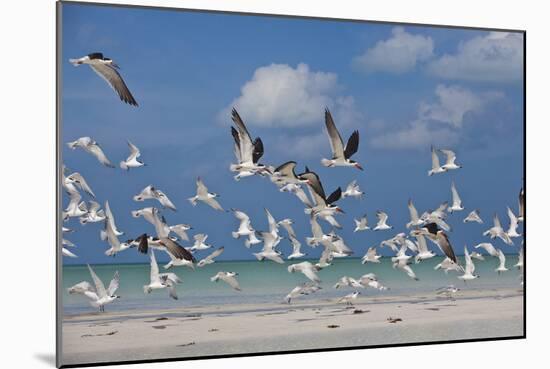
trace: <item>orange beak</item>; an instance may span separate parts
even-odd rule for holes
[[[363,170],[362,166],[360,164],[356,163],[355,166],[357,169],[362,170]]]

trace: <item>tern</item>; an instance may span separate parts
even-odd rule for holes
[[[194,242],[193,246],[188,250],[192,252],[196,251],[200,251],[209,249],[213,246],[205,242],[208,237],[208,235],[204,234],[200,233],[202,234],[197,234],[193,236]]]
[[[317,221],[317,218],[311,215],[310,220],[312,233],[312,237],[307,237],[306,240],[307,244],[312,247],[315,247],[324,241],[332,240],[333,237],[329,235],[324,233],[320,225]]]
[[[71,247],[75,247],[75,246],[72,242],[67,240],[63,238],[62,241],[62,255],[65,256],[73,258],[77,258],[77,255],[76,255],[66,248],[63,246]],[[63,231],[64,233],[67,231]]]
[[[474,259],[481,260],[479,261],[484,261],[485,259],[485,257],[481,254],[479,252],[473,251],[470,253],[470,257]]]
[[[191,229],[192,229],[191,225],[181,223],[183,224],[178,224],[170,226],[169,225],[169,230],[174,233],[181,239],[187,241],[189,241],[189,236],[188,238],[187,231]]]
[[[176,301],[178,298],[176,291],[176,285],[182,282],[180,278],[174,273],[159,273],[159,269],[156,260],[155,255],[153,250],[151,250],[150,257],[150,283],[143,286],[144,293],[147,294],[151,293],[154,290],[167,288],[169,292],[169,296]]]
[[[321,287],[315,284],[308,283],[304,283],[304,284],[297,286],[289,292],[284,299],[286,303],[290,304],[292,299],[299,297],[299,296],[308,295],[312,293],[317,292]]]
[[[504,231],[502,227],[497,213],[496,215],[496,212],[493,218],[493,223],[494,223],[493,227],[489,229],[483,233],[483,236],[488,236],[492,239],[499,238],[504,242],[509,245],[513,245],[513,242],[509,235]]]
[[[465,284],[467,280],[472,280],[480,277],[479,276],[474,274],[475,268],[475,266],[471,258],[466,246],[464,246],[464,250],[465,262],[466,264],[464,270],[464,274],[460,276],[458,276],[458,278],[464,280]]]
[[[368,226],[368,222],[366,214],[359,219],[354,219],[355,225],[354,233],[355,232],[368,230],[371,228]]]
[[[116,228],[115,220],[113,215],[108,201],[106,201],[104,206],[106,219],[110,224],[110,226],[112,229],[115,235],[120,236],[124,234],[124,232],[118,230],[117,226]],[[103,241],[106,239],[106,234],[105,236],[102,232],[100,236]]]
[[[443,269],[446,275],[449,271],[456,271],[460,272],[463,271],[463,268],[452,260],[450,258],[446,257],[443,261],[435,266],[434,269],[435,270]]]
[[[350,159],[357,151],[359,146],[359,132],[356,130],[351,134],[345,147],[344,146],[343,141],[336,127],[329,109],[325,109],[325,123],[332,151],[332,159],[323,158],[321,161],[322,165],[327,167],[342,166],[348,166],[363,170],[362,166],[355,161]]]
[[[451,185],[452,200],[452,204],[451,206],[447,208],[447,211],[451,213],[456,211],[460,211],[464,210],[461,199],[456,188],[454,181],[453,181]]]
[[[359,281],[360,284],[365,287],[370,287],[376,289],[380,291],[384,291],[389,289],[381,284],[378,279],[376,275],[373,273],[369,273],[362,276],[361,277]]]
[[[85,217],[88,211],[85,201],[81,201],[82,197],[78,191],[68,192],[70,200],[68,205],[63,212],[62,215],[63,220],[67,220],[71,217]]]
[[[86,281],[81,282],[68,289],[69,294],[73,294],[77,293],[83,295],[90,299],[90,304],[94,307],[99,308],[100,312],[104,312],[105,310],[104,306],[116,300],[116,299],[121,297],[114,294],[119,286],[119,276],[118,271],[116,271],[107,289],[105,287],[102,281],[96,274],[89,264],[87,264],[88,269],[94,283],[95,287]]]
[[[255,231],[251,224],[250,218],[247,214],[242,211],[235,209],[231,209],[235,217],[240,221],[238,230],[233,232],[232,233],[232,237],[237,239],[243,236],[247,236],[254,235],[253,237],[255,238]],[[251,246],[249,243],[247,247]],[[262,241],[258,241],[258,243]]]
[[[355,291],[354,292],[342,297],[338,300],[338,303],[343,303],[352,306],[354,301],[355,301],[360,293],[361,292]]]
[[[380,261],[381,255],[377,255],[375,246],[373,246],[368,249],[366,253],[363,257],[362,260],[362,264],[366,264],[367,262],[376,263],[380,263]]]
[[[494,257],[498,257],[498,252],[496,248],[490,243],[481,243],[473,247],[476,249],[483,248],[489,255]]]
[[[130,154],[125,161],[121,161],[120,164],[120,168],[127,171],[131,168],[137,168],[145,165],[143,162],[138,159],[139,158],[141,154],[138,148],[133,144],[129,141],[127,141],[130,150]]]
[[[498,274],[510,270],[505,266],[506,260],[506,258],[502,250],[498,249],[497,251],[499,260],[499,265],[495,270]]]
[[[435,291],[438,296],[444,296],[451,300],[455,300],[454,296],[460,289],[455,287],[454,285],[450,285],[445,287],[439,288]]]
[[[219,271],[215,276],[211,277],[211,281],[213,282],[217,282],[221,280],[226,283],[230,286],[235,290],[237,291],[241,291],[241,289],[237,280],[236,277],[239,273],[231,272]]]
[[[289,239],[292,245],[293,249],[292,253],[286,258],[290,260],[306,256],[306,254],[301,252],[301,244],[298,240],[292,226],[293,222],[291,219],[287,218],[276,223],[284,227],[287,233]]]
[[[96,141],[89,137],[81,137],[76,140],[68,143],[67,142],[67,146],[72,149],[80,148],[92,155],[103,165],[110,168],[114,168],[115,167],[106,156],[103,151],[99,145]]]
[[[337,289],[341,287],[343,287],[364,288],[364,287],[360,282],[355,279],[351,277],[346,276],[342,276],[338,281],[338,282],[332,287]]]
[[[283,265],[284,261],[281,257],[281,253],[274,249],[280,240],[280,236],[278,239],[272,232],[261,232],[262,237],[264,245],[261,251],[253,255],[260,261],[266,259],[270,260]]]
[[[516,216],[508,206],[507,211],[507,213],[510,220],[510,224],[508,229],[506,233],[510,238],[514,238],[521,237],[521,236],[522,235],[517,232],[518,224],[518,219]]]
[[[137,218],[141,216],[148,222],[152,224],[155,228],[156,233],[159,238],[167,238],[171,231],[163,216],[161,216],[159,210],[153,207],[148,207],[133,211],[131,213],[133,217]]]
[[[384,212],[380,210],[379,209],[376,213],[376,214],[378,221],[376,225],[373,230],[376,231],[393,229],[393,226],[391,226],[387,225],[388,215]]]
[[[69,59],[69,62],[75,66],[86,64],[90,66],[92,70],[108,83],[111,88],[116,92],[121,100],[126,103],[134,106],[138,106],[138,104],[132,95],[126,84],[118,71],[119,67],[112,59],[102,56],[104,55],[98,51],[77,59]]]
[[[87,213],[80,217],[79,222],[80,220],[80,224],[94,223],[104,221],[106,218],[106,214],[105,216],[104,210],[100,209],[100,204],[95,201],[89,201],[88,209]]]
[[[197,205],[197,201],[203,202],[211,207],[216,210],[224,211],[221,206],[215,198],[220,196],[217,194],[208,192],[208,189],[203,182],[199,176],[196,182],[197,189],[196,196],[192,197],[188,199],[194,207]]]
[[[476,209],[471,212],[468,215],[463,221],[464,223],[475,222],[482,224],[483,222],[483,220],[481,219],[479,210]]]
[[[425,238],[422,234],[418,234],[417,236],[416,234],[418,252],[415,256],[415,263],[418,263],[423,260],[429,259],[437,255],[427,248],[427,243]]]
[[[158,200],[163,207],[176,211],[176,207],[164,193],[160,190],[151,185],[146,186],[141,192],[133,197],[134,201],[138,201],[139,202],[143,201],[147,199],[153,199]]]
[[[303,274],[309,279],[313,282],[318,283],[322,282],[321,281],[316,272],[320,269],[307,261],[305,261],[300,263],[289,265],[287,269],[289,273],[299,272]]]
[[[456,158],[456,154],[453,151],[444,149],[442,149],[438,150],[446,156],[446,161],[444,165],[442,167],[445,171],[454,170],[462,168],[462,166],[455,163]]]
[[[415,227],[423,225],[424,223],[419,217],[417,210],[414,205],[411,198],[410,200],[409,198],[408,204],[408,208],[411,220],[406,225],[406,226],[409,230],[411,227]]]
[[[78,191],[78,189],[81,189],[93,198],[96,198],[94,193],[82,175],[77,172],[75,172],[63,178],[62,184],[68,193]]]
[[[204,258],[200,260],[197,264],[198,267],[202,267],[213,263],[216,261],[214,259],[220,255],[224,252],[224,248],[223,246],[215,250],[210,254]]]
[[[361,192],[359,185],[358,185],[356,180],[354,180],[348,184],[345,191],[342,192],[342,198],[351,197],[362,198],[362,196],[366,193],[362,191]]]
[[[234,178],[235,180],[239,180],[243,177],[254,175],[255,173],[264,174],[269,171],[265,165],[257,163],[264,153],[264,147],[261,138],[258,137],[253,141],[244,123],[234,107],[232,110],[232,120],[236,127],[231,126],[231,132],[234,139],[234,149],[238,164],[230,164],[230,170],[238,173]]]
[[[127,249],[131,247],[131,241],[121,243],[118,238],[112,226],[111,222],[108,221],[108,219],[105,219],[105,228],[102,234],[105,236],[105,240],[108,242],[111,247],[106,251],[105,250],[105,255],[114,257],[116,254]]]
[[[435,148],[432,145],[431,149],[432,169],[428,171],[428,175],[431,176],[434,174],[443,173],[447,171],[447,170],[440,165],[440,163],[438,155]]]

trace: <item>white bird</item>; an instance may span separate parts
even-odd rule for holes
[[[506,258],[504,254],[501,249],[499,249],[497,250],[499,261],[499,265],[495,270],[498,274],[510,270],[505,266],[506,260]]]
[[[376,263],[380,263],[380,261],[381,255],[377,255],[375,246],[373,246],[368,249],[366,253],[363,257],[362,260],[362,264],[366,264],[367,262]]]
[[[402,270],[412,279],[416,281],[418,281],[419,280],[414,272],[408,263],[408,260],[402,258],[397,260],[392,264],[393,268],[398,268]]]
[[[415,263],[418,263],[423,260],[429,259],[435,256],[436,254],[432,252],[432,251],[428,249],[426,240],[424,236],[420,234],[418,234],[417,236],[416,234],[418,252],[415,256]]]
[[[115,220],[113,215],[108,201],[106,201],[104,206],[106,219],[110,223],[110,227],[111,227],[115,235],[120,236],[124,234],[124,232],[120,231],[117,227],[115,223]],[[101,240],[105,240],[106,239],[106,235],[102,234],[101,235]]]
[[[439,229],[435,223],[428,223],[423,227],[417,230],[411,232],[414,236],[421,235],[425,236],[432,242],[437,245],[444,254],[454,262],[458,264],[457,258],[453,248],[447,235],[443,230]]]
[[[141,192],[133,197],[134,201],[143,201],[147,199],[153,199],[158,200],[163,207],[176,211],[176,207],[167,196],[167,195],[160,190],[151,185],[146,186]]]
[[[437,154],[436,150],[432,145],[431,150],[432,166],[431,170],[428,171],[428,175],[431,176],[434,174],[442,173],[446,172],[446,168],[445,170],[440,164],[439,158]]]
[[[155,257],[154,250],[151,250],[150,255],[150,283],[143,286],[144,293],[147,294],[151,293],[154,290],[167,288],[169,292],[169,296],[176,301],[178,298],[176,291],[176,285],[182,282],[180,278],[174,273],[159,273],[158,265]]]
[[[367,215],[365,214],[359,219],[354,219],[355,225],[354,233],[355,232],[368,230],[371,228],[368,226],[368,222]]]
[[[361,292],[355,291],[354,292],[342,297],[338,300],[338,303],[343,303],[351,306],[353,303],[357,298],[360,293]]]
[[[141,209],[132,211],[131,213],[134,218],[142,217],[148,222],[152,224],[155,228],[156,233],[159,238],[167,238],[171,232],[170,228],[163,217],[160,214],[159,209],[152,207],[147,207]]]
[[[264,148],[261,138],[258,137],[253,141],[244,123],[234,107],[232,110],[232,120],[236,127],[231,126],[231,132],[234,139],[234,150],[238,163],[238,164],[230,164],[230,170],[239,173],[233,178],[236,180],[240,180],[241,178],[251,176],[257,173],[262,174],[268,173],[270,172],[265,165],[258,163],[258,160],[264,155]]]
[[[290,304],[292,299],[299,297],[299,296],[308,295],[317,291],[322,288],[316,284],[306,283],[304,283],[304,284],[297,286],[289,292],[284,299],[286,303]]]
[[[76,255],[66,248],[63,246],[74,247],[76,246],[70,241],[63,238],[62,241],[62,255],[65,256],[73,258],[77,258],[77,255]],[[64,231],[63,231],[64,233],[66,232]]]
[[[200,260],[197,264],[198,267],[202,267],[206,265],[214,263],[215,261],[214,259],[223,253],[224,249],[223,245],[222,247],[219,248],[215,250],[210,254],[204,258]]]
[[[288,161],[273,169],[273,172],[271,176],[271,181],[282,187],[289,185],[294,185],[299,187],[301,183],[306,183],[308,180],[300,179],[295,172],[295,170],[297,163],[294,161]],[[285,190],[281,190],[282,192],[290,190],[290,188]]]
[[[274,249],[280,240],[281,239],[276,237],[270,232],[261,232],[262,237],[264,245],[261,251],[253,255],[260,261],[266,259],[270,260],[283,265],[284,261],[281,257],[281,253]]]
[[[388,216],[385,212],[378,210],[376,214],[378,221],[374,229],[373,228],[374,231],[385,230],[393,229],[393,226],[391,226],[387,225]]]
[[[276,223],[284,227],[287,233],[289,239],[292,245],[293,249],[292,253],[286,258],[290,260],[300,258],[307,255],[301,252],[301,244],[298,240],[294,230],[292,226],[293,222],[291,219],[287,218]]]
[[[306,237],[306,241],[309,246],[314,247],[315,247],[324,241],[331,240],[332,240],[332,236],[329,235],[324,233],[320,225],[317,221],[316,217],[312,216],[311,218],[310,216],[310,221],[312,233],[312,237]]]
[[[189,238],[186,232],[192,228],[189,224],[185,224],[181,223],[183,224],[178,224],[170,226],[169,225],[169,230],[174,233],[181,239],[189,242]]]
[[[507,213],[510,220],[510,224],[508,229],[506,233],[510,238],[514,238],[521,237],[521,236],[522,235],[517,232],[518,224],[518,219],[509,207],[507,207]]]
[[[318,283],[322,282],[321,281],[316,272],[320,269],[318,268],[309,262],[305,261],[303,262],[290,265],[289,265],[287,269],[289,273],[299,272],[303,274],[309,279],[313,282]]]
[[[77,59],[69,59],[69,62],[75,66],[86,64],[90,66],[92,70],[108,83],[111,88],[117,93],[120,99],[124,102],[134,106],[138,106],[138,104],[132,95],[126,84],[117,70],[119,67],[111,58],[104,57],[102,53],[96,52]]]
[[[255,231],[251,224],[250,218],[247,214],[242,211],[235,209],[231,209],[235,217],[240,221],[239,226],[237,231],[232,232],[232,237],[237,239],[243,236],[248,236],[255,233]]]
[[[362,196],[366,193],[362,191],[361,192],[359,185],[358,185],[356,180],[354,180],[348,184],[345,191],[342,192],[342,198],[351,197],[362,198]]]
[[[333,287],[334,288],[347,287],[360,288],[364,288],[364,287],[360,282],[353,278],[348,276],[342,276],[338,281]]]
[[[445,171],[454,170],[462,168],[462,166],[455,163],[456,158],[456,154],[452,151],[450,150],[440,149],[442,150],[438,150],[446,156],[446,161],[444,165],[442,167]]]
[[[443,269],[446,275],[449,271],[455,271],[459,272],[463,271],[463,268],[457,263],[450,259],[450,258],[446,257],[443,261],[435,266],[434,269],[435,270]]]
[[[145,165],[143,162],[138,159],[141,155],[140,150],[133,144],[129,141],[127,141],[130,150],[130,154],[125,161],[121,161],[120,164],[120,168],[125,170],[129,170],[131,168],[137,168]]]
[[[169,263],[164,266],[165,270],[175,266],[185,266],[194,269],[194,264],[196,260],[190,251],[189,251],[170,238],[163,237],[159,238],[149,237],[146,233],[141,235],[131,242],[131,246],[137,246],[140,253],[146,254],[150,248],[166,252],[171,259]]]
[[[423,225],[424,223],[419,217],[417,210],[414,205],[411,198],[408,202],[408,207],[411,221],[406,224],[406,226],[409,230],[411,227],[415,227]]]
[[[114,231],[110,222],[105,218],[105,227],[104,231],[105,240],[109,243],[110,247],[109,249],[105,251],[105,255],[114,257],[119,252],[126,250],[131,247],[130,242],[121,243],[118,238]]]
[[[464,218],[463,222],[465,223],[472,222],[476,222],[482,225],[483,221],[480,217],[480,213],[479,210],[475,209],[476,210],[471,211],[466,218]]]
[[[279,191],[282,192],[287,192],[292,193],[305,205],[306,209],[310,209],[314,206],[312,202],[308,197],[306,193],[303,189],[301,185],[293,183],[288,183],[280,188]]]
[[[201,201],[213,208],[214,210],[224,211],[221,206],[215,198],[220,196],[217,194],[208,192],[208,189],[203,182],[199,176],[196,182],[197,189],[196,196],[192,197],[188,199],[194,207],[195,205],[196,207],[197,201]]]
[[[481,243],[473,247],[476,249],[483,248],[489,255],[494,257],[498,257],[498,253],[496,248],[490,243]]]
[[[87,213],[80,217],[79,222],[80,220],[80,224],[94,223],[104,221],[106,218],[106,214],[105,216],[104,210],[100,209],[100,204],[95,201],[89,201],[89,204]]]
[[[494,223],[493,227],[483,233],[483,236],[490,236],[491,239],[495,239],[497,237],[501,239],[504,242],[509,245],[513,245],[513,242],[509,235],[504,231],[502,227],[497,213],[496,215],[496,212],[493,218],[493,223]]]
[[[80,148],[92,155],[103,165],[107,167],[113,168],[115,167],[109,160],[106,156],[101,148],[98,143],[89,137],[81,137],[76,140],[68,143],[67,142],[67,146],[72,149]]]
[[[194,242],[193,246],[189,249],[191,252],[198,251],[206,250],[211,248],[212,246],[209,244],[205,242],[208,237],[208,235],[204,234],[197,234],[192,238],[194,238]]]
[[[359,281],[360,284],[365,287],[369,287],[382,291],[388,290],[388,288],[382,285],[379,281],[377,277],[374,273],[369,273],[362,276],[361,277]]]
[[[70,193],[78,191],[79,188],[95,199],[95,195],[94,193],[82,175],[77,172],[75,172],[63,178],[62,184],[66,191]],[[65,172],[65,166],[62,171]]]
[[[119,286],[119,276],[118,271],[116,271],[107,289],[105,287],[103,283],[93,270],[89,264],[87,264],[91,276],[94,283],[95,287],[86,281],[81,282],[68,289],[69,294],[73,294],[77,293],[83,295],[90,299],[90,304],[94,307],[98,308],[103,313],[105,309],[104,306],[116,300],[121,296],[114,295]]]
[[[465,263],[466,263],[464,270],[464,274],[460,276],[458,276],[458,278],[464,280],[464,282],[478,278],[479,278],[479,275],[474,274],[475,270],[475,266],[471,258],[467,248],[465,245],[464,248]]]
[[[481,254],[479,252],[473,251],[470,253],[470,257],[474,259],[481,260],[479,261],[484,261],[485,259],[485,257]]]
[[[523,188],[521,188],[519,195],[519,200],[518,218],[518,222],[522,222],[524,221],[525,213],[525,193]]]
[[[221,280],[226,283],[230,286],[235,290],[237,291],[241,291],[241,289],[237,280],[236,277],[239,273],[231,272],[219,271],[215,276],[211,277],[211,281],[213,282],[217,282]]]
[[[523,269],[524,261],[524,246],[522,245],[519,251],[518,256],[518,262],[513,266],[518,268],[520,269]]]
[[[86,215],[88,211],[85,201],[81,201],[82,197],[78,191],[69,192],[69,204],[65,209],[62,214],[63,219],[66,220],[71,217],[82,217]]]
[[[436,290],[436,294],[439,295],[443,295],[447,298],[453,300],[454,300],[454,296],[460,289],[455,287],[454,285],[448,285],[450,286],[443,287]]]
[[[325,111],[325,123],[332,151],[332,159],[327,159],[323,158],[321,161],[322,165],[327,167],[342,166],[350,166],[358,169],[363,170],[360,164],[350,158],[357,152],[359,145],[359,132],[356,130],[351,134],[345,147],[344,146],[343,141],[336,127],[331,114],[327,108]]]
[[[451,206],[447,208],[447,211],[451,213],[456,211],[460,211],[464,210],[461,199],[456,188],[454,181],[453,181],[451,185],[452,200],[452,204]]]

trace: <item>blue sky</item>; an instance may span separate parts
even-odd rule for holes
[[[236,105],[253,136],[261,136],[266,150],[262,162],[276,166],[288,160],[297,160],[300,171],[305,165],[318,172],[327,192],[356,178],[367,195],[361,200],[345,199],[338,203],[347,213],[339,219],[345,229],[339,232],[359,257],[369,248],[403,230],[408,219],[407,200],[411,197],[420,213],[450,198],[450,182],[454,180],[467,210],[449,217],[454,229],[450,236],[456,251],[483,241],[482,231],[490,227],[492,214],[498,212],[503,223],[507,227],[506,205],[517,210],[517,197],[523,177],[523,35],[471,30],[272,17],[63,4],[62,113],[62,142],[68,142],[86,135],[96,139],[112,162],[117,163],[128,156],[127,139],[139,147],[148,166],[127,172],[103,167],[90,155],[63,147],[63,163],[84,175],[102,204],[109,199],[118,227],[126,233],[121,240],[154,230],[145,220],[132,218],[130,211],[159,203],[132,201],[132,196],[151,183],[166,193],[178,208],[178,212],[163,211],[169,224],[190,223],[196,232],[208,233],[210,243],[226,250],[220,259],[243,259],[254,258],[241,242],[229,236],[238,223],[231,213],[219,213],[201,204],[193,208],[186,199],[195,193],[195,179],[200,174],[211,191],[221,194],[220,203],[227,209],[235,207],[248,213],[257,229],[267,228],[263,207],[268,208],[277,219],[292,218],[300,240],[310,235],[309,221],[296,197],[280,192],[266,179],[255,177],[235,182],[228,167],[234,160],[228,110]],[[319,159],[331,155],[322,117],[324,107],[328,105],[345,140],[354,129],[360,130],[360,149],[354,158],[365,167],[364,173],[350,168],[322,168]],[[120,102],[114,92],[88,67],[74,68],[67,60],[99,50],[120,64],[120,71],[140,106],[135,108]],[[102,254],[109,246],[99,239],[100,224],[80,225],[75,217],[67,225],[77,231],[65,237],[77,244],[78,259],[64,259],[64,263],[108,263],[114,260]],[[428,178],[431,144],[455,150],[464,169]],[[377,208],[387,211],[395,231],[353,233],[353,218],[366,213],[373,224]],[[115,262],[147,262],[146,258],[131,249],[116,256]],[[473,209],[480,209],[485,225],[461,224],[461,220]],[[291,247],[284,239],[279,248],[287,255]],[[498,240],[494,243],[506,252],[515,251]],[[318,256],[321,251],[306,248],[309,256]]]

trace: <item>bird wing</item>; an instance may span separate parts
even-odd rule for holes
[[[251,137],[244,123],[234,107],[232,110],[232,120],[237,127],[237,129],[239,140],[239,144],[240,156],[241,162],[253,162],[253,154],[255,150],[255,145],[252,141]],[[262,146],[262,153],[263,151],[263,144]]]
[[[115,233],[123,233],[119,231],[118,230],[116,226],[114,217],[111,211],[110,206],[108,201],[106,201],[105,204],[105,214],[107,219],[110,224],[111,227]]]
[[[79,173],[75,172],[68,177],[71,178],[75,181],[76,181],[80,188],[90,195],[91,196],[95,198],[95,194],[87,183],[83,176]]]
[[[105,166],[109,167],[114,168],[114,166],[106,156],[100,146],[96,144],[91,144],[87,146],[86,145],[86,150],[97,158],[99,162]]]
[[[341,198],[342,192],[340,187],[338,187],[334,192],[330,194],[326,201],[327,204],[331,204],[337,201]]]
[[[138,106],[138,104],[129,90],[127,86],[118,71],[114,67],[104,64],[90,64],[90,67],[102,78],[106,81],[109,85],[119,96],[121,100],[131,105]]]
[[[415,222],[414,223],[418,222],[419,218],[417,210],[414,205],[411,198],[410,200],[409,198],[408,205],[409,212],[410,214],[411,222]]]
[[[157,198],[161,204],[162,205],[166,208],[168,208],[175,211],[176,209],[175,205],[171,202],[167,195],[165,194],[160,190],[155,190],[155,195],[156,193]]]
[[[228,284],[234,289],[240,291],[241,289],[237,280],[234,276],[229,276],[226,274],[225,274],[221,276],[221,279],[225,281]]]
[[[356,129],[349,138],[344,151],[344,156],[347,160],[348,159],[354,154],[357,152],[359,144],[359,133]]]
[[[275,234],[278,232],[278,226],[276,221],[272,215],[268,210],[269,209],[264,209],[268,220],[269,230],[270,233]]]
[[[151,283],[156,282],[160,282],[159,271],[159,270],[155,255],[154,250],[151,250],[150,257],[150,277]]]
[[[254,141],[253,144],[252,161],[253,163],[257,163],[259,159],[263,156],[264,152],[264,147],[261,138],[257,137]]]
[[[224,252],[224,247],[222,246],[214,251],[209,255],[204,259],[212,260],[220,255]]]
[[[447,235],[442,232],[438,234],[438,241],[437,243],[446,256],[454,262],[458,264],[457,259],[451,244],[449,240]]]
[[[428,251],[427,243],[425,237],[421,234],[419,234],[415,236],[417,240],[417,245],[419,252],[420,253],[424,253]]]
[[[445,156],[446,154],[446,161],[445,165],[447,165],[454,164],[454,163],[456,159],[456,155],[453,151],[444,149],[441,149],[440,152],[442,152]]]
[[[451,186],[452,198],[453,206],[461,206],[461,199],[456,188],[454,181],[453,181]]]
[[[385,224],[388,218],[388,216],[385,212],[381,211],[377,211],[376,215],[378,219],[378,224],[376,225],[380,225]]]
[[[208,194],[208,189],[200,177],[198,177],[196,181],[197,191],[197,195],[202,197],[206,197]]]
[[[501,249],[497,249],[499,250],[497,251],[500,264],[500,267],[504,267],[506,259],[504,254]]]
[[[100,278],[98,277],[89,264],[87,265],[93,281],[95,285],[95,289],[99,297],[102,298],[107,296],[107,293],[104,285]]]
[[[88,282],[87,281],[83,281],[69,288],[68,291],[71,294],[77,293],[82,294],[87,291],[91,292],[95,292],[95,288]]]
[[[432,165],[432,169],[434,170],[440,168],[440,163],[439,158],[436,151],[434,147],[432,145],[431,149]]]
[[[320,279],[315,271],[311,265],[306,265],[306,266],[302,268],[302,272],[306,277],[315,282],[320,282]]]
[[[496,212],[493,219],[494,221],[494,226],[495,228],[499,228],[501,229],[502,227],[500,221],[500,220],[497,213]]]
[[[294,171],[296,166],[296,162],[294,161],[289,161],[282,164],[274,170],[274,173],[279,173],[281,176],[294,178],[295,177],[295,173]]]
[[[464,253],[466,265],[465,268],[465,272],[469,274],[473,274],[475,270],[475,266],[468,251],[466,245],[464,248]]]
[[[127,141],[130,151],[130,154],[126,160],[129,161],[130,161],[139,157],[140,157],[140,152],[138,148],[133,144],[129,141]]]
[[[520,191],[519,196],[519,212],[518,216],[523,218],[525,214],[524,215],[525,209],[525,193],[523,187]]]
[[[209,198],[205,200],[204,201],[204,202],[214,209],[217,210],[223,211],[224,210],[217,200],[214,198]]]
[[[108,288],[107,291],[108,296],[113,296],[116,291],[119,287],[119,274],[117,270],[114,275],[112,280],[111,280]]]
[[[176,258],[181,260],[186,259],[184,260],[190,261],[194,263],[196,260],[192,254],[186,249],[171,239],[169,238],[160,238],[161,242],[168,252]]]
[[[333,157],[334,159],[339,158],[345,158],[344,150],[343,141],[336,127],[331,114],[327,108],[325,111],[325,123],[327,130],[332,151]]]

